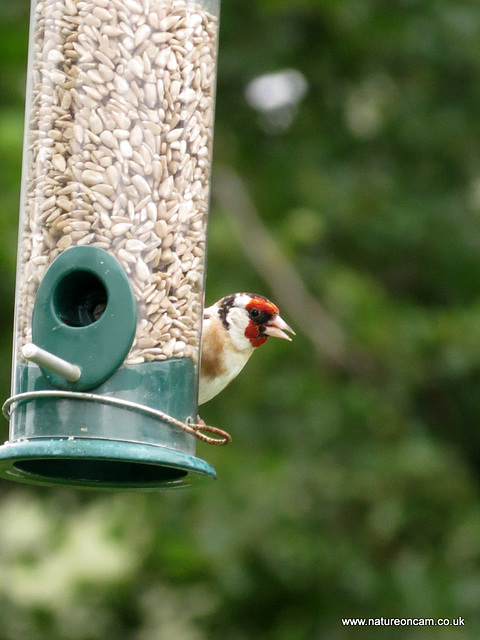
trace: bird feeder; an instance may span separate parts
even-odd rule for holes
[[[18,260],[12,396],[3,408],[10,421],[9,441],[0,448],[0,476],[18,481],[102,488],[147,489],[180,487],[216,477],[210,464],[196,457],[198,371],[203,305],[206,236],[214,110],[219,0],[37,0],[32,8]]]

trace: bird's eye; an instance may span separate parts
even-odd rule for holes
[[[271,317],[271,316],[272,315],[265,311],[262,311],[256,308],[253,308],[249,310],[249,316],[251,320],[258,324],[263,324],[267,322]]]

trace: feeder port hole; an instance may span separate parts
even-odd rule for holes
[[[54,311],[60,321],[71,327],[84,327],[94,323],[104,314],[108,301],[108,295],[106,287],[100,278],[95,274],[86,270],[77,270],[66,274],[58,283],[54,292],[53,299]]]

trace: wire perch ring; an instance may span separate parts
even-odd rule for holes
[[[132,411],[140,412],[163,421],[174,427],[178,428],[194,436],[200,440],[213,445],[226,445],[230,443],[232,439],[229,433],[223,430],[210,425],[206,425],[203,421],[198,423],[182,422],[159,410],[144,406],[131,401],[95,394],[83,392],[60,391],[36,391],[21,393],[11,397],[4,404],[2,408],[3,415],[9,420],[16,405],[40,398],[65,398],[90,401],[120,407]],[[213,434],[218,437],[207,436],[205,432]]]

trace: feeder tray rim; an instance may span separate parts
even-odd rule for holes
[[[71,486],[96,490],[110,489],[131,490],[155,490],[184,488],[207,480],[211,481],[216,478],[215,470],[206,462],[189,454],[149,444],[93,438],[41,437],[8,442],[0,447],[0,478],[35,484]]]

